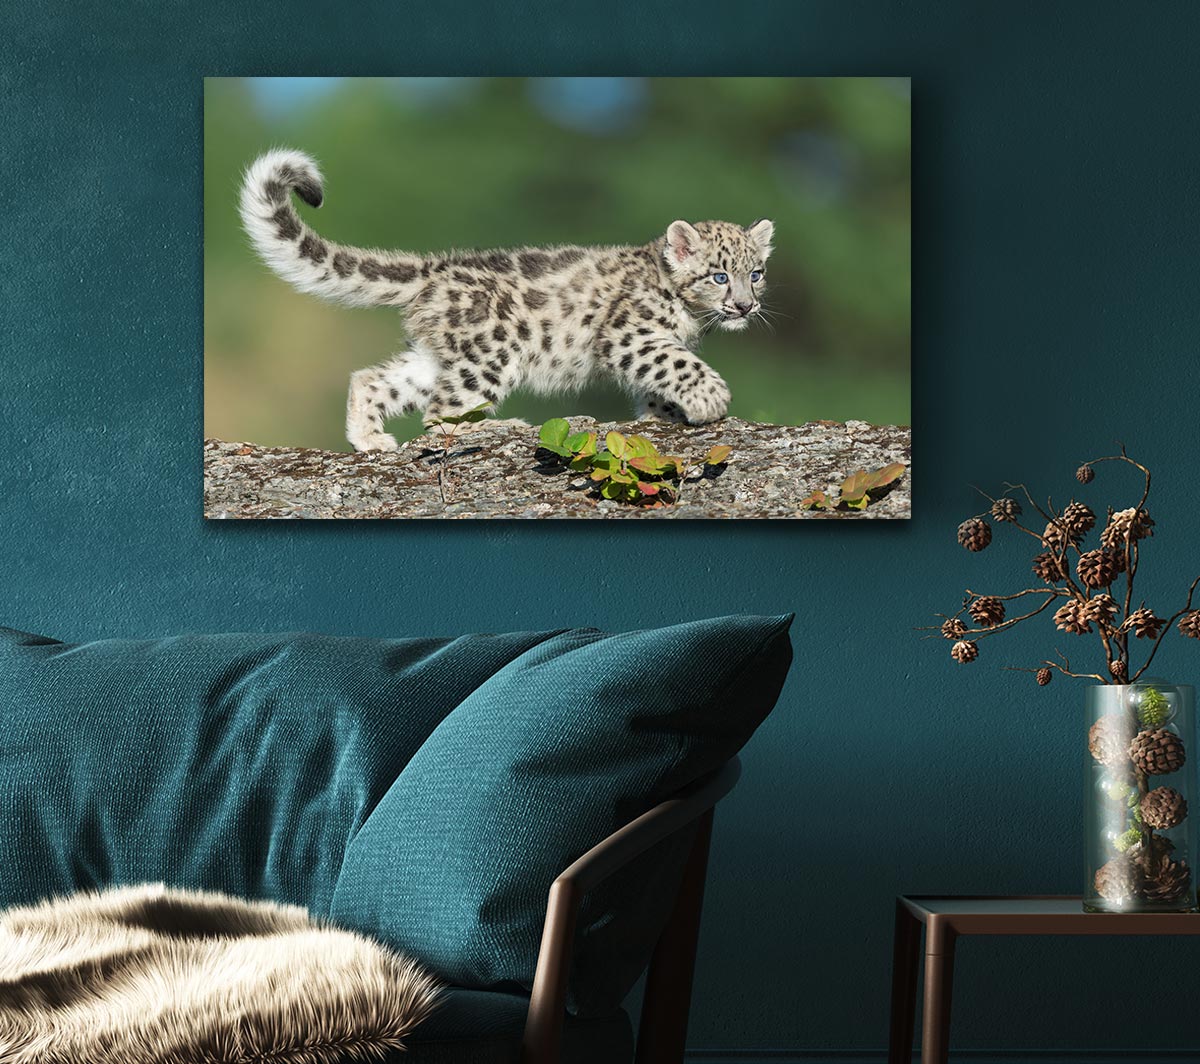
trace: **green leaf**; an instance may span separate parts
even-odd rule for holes
[[[621,500],[626,496],[627,490],[626,486],[608,480],[601,488],[601,495],[605,498],[616,500]]]
[[[594,481],[605,481],[609,480],[611,476],[611,472],[607,466],[596,466],[591,473],[591,479]]]
[[[618,458],[623,458],[626,454],[628,449],[627,445],[627,441],[624,435],[616,431],[609,431],[606,436],[606,446],[609,452]]]
[[[848,508],[861,511],[866,509],[869,504],[870,500],[868,495],[864,495],[852,501],[842,500]]]
[[[595,434],[581,431],[567,436],[563,444],[570,450],[577,453],[583,450],[589,439],[594,440]]]
[[[853,473],[845,479],[841,486],[840,491],[841,500],[848,504],[855,502],[865,496],[868,490],[868,474],[863,469]]]
[[[571,457],[569,464],[570,470],[582,472],[593,469],[593,456],[584,454],[579,454]]]
[[[573,458],[572,453],[564,447],[542,443],[539,446],[544,450],[548,451],[565,458]]]
[[[570,432],[569,424],[564,418],[554,418],[546,421],[541,427],[539,433],[539,442],[547,449],[561,454]]]
[[[659,455],[656,447],[652,441],[642,435],[632,435],[627,438],[629,453],[632,457],[641,457],[657,459]]]
[[[631,459],[628,463],[630,467],[644,473],[651,475],[662,475],[665,470],[662,460],[656,457],[641,456]]]
[[[728,445],[717,445],[711,449],[705,459],[705,463],[712,466],[723,464],[732,452],[732,447]]]

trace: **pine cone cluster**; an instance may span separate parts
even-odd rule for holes
[[[1138,639],[1145,638],[1157,639],[1163,626],[1166,622],[1154,614],[1152,610],[1143,606],[1131,613],[1122,625],[1123,631],[1134,631]]]
[[[967,640],[963,640],[955,643],[951,650],[951,655],[957,662],[965,664],[975,661],[978,656],[978,648],[976,642]]]
[[[944,638],[958,640],[966,633],[967,628],[963,621],[957,617],[953,617],[945,619],[940,628],[941,634]]]
[[[1119,681],[1123,681],[1127,675],[1127,663],[1120,659],[1115,659],[1108,666],[1110,674]]]
[[[1160,830],[1168,830],[1177,826],[1187,817],[1188,803],[1177,790],[1169,787],[1156,787],[1143,796],[1140,803],[1140,808],[1143,821],[1152,828]]]
[[[1193,610],[1184,614],[1180,619],[1177,626],[1180,633],[1187,637],[1195,639],[1200,639],[1200,610]]]
[[[1096,871],[1094,878],[1094,885],[1097,892],[1103,898],[1114,901],[1130,898],[1137,892],[1141,879],[1137,865],[1126,856],[1122,855],[1111,860]]]
[[[1038,686],[1046,686],[1052,681],[1052,670],[1048,668],[1044,667],[1038,669],[1035,675]]]
[[[1110,586],[1124,569],[1124,556],[1114,551],[1103,549],[1096,549],[1082,553],[1077,564],[1077,573],[1082,584],[1092,590]]]
[[[1065,564],[1048,551],[1035,556],[1032,565],[1032,572],[1045,582],[1053,584],[1058,582],[1062,577],[1065,571]]]
[[[1084,614],[1088,620],[1104,624],[1108,624],[1116,613],[1118,608],[1117,604],[1110,594],[1101,593],[1084,602],[1083,606]]]
[[[1095,525],[1096,519],[1092,510],[1084,504],[1073,500],[1064,510],[1060,519],[1062,526],[1068,535],[1075,540],[1082,539]]]
[[[1078,482],[1082,484],[1088,484],[1095,478],[1095,472],[1091,465],[1085,464],[1078,468],[1075,475]]]
[[[1072,600],[1058,609],[1054,615],[1054,621],[1057,628],[1071,634],[1086,634],[1092,631],[1086,613],[1085,604],[1077,600]]]
[[[1131,508],[1113,513],[1101,535],[1102,546],[1110,549],[1123,550],[1127,542],[1135,541],[1152,536],[1155,523],[1144,509]]]
[[[991,527],[983,519],[976,517],[964,521],[958,528],[957,537],[959,544],[969,551],[975,552],[982,551],[990,544],[992,536]]]
[[[993,519],[999,522],[1014,522],[1022,513],[1022,509],[1019,503],[1014,499],[1005,497],[997,499],[992,503],[991,512]]]
[[[1102,765],[1111,765],[1120,761],[1128,756],[1130,743],[1133,738],[1133,729],[1127,717],[1119,713],[1111,713],[1099,717],[1092,725],[1088,733],[1088,749],[1094,759]]]
[[[1169,774],[1182,768],[1186,759],[1186,752],[1182,741],[1179,736],[1169,730],[1156,728],[1141,730],[1131,741],[1128,748],[1128,754],[1136,767],[1142,772],[1153,775]]]
[[[970,605],[969,612],[975,622],[983,627],[994,627],[1004,621],[1005,615],[1005,606],[1002,600],[994,596],[979,596]]]

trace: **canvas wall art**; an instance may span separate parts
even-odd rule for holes
[[[910,516],[910,90],[897,78],[602,78],[219,78],[205,81],[204,512],[208,518],[893,519]]]

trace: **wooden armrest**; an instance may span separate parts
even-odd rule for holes
[[[649,971],[638,1048],[638,1061],[670,1062],[665,1045],[677,1043],[681,1060],[689,996],[714,805],[736,785],[741,765],[736,756],[714,773],[665,800],[612,834],[571,864],[551,885],[542,937],[522,1045],[522,1064],[559,1064],[568,982],[579,911],[584,896],[615,872],[658,843],[698,822],[699,827],[672,914],[661,936]],[[665,968],[671,968],[668,986]]]

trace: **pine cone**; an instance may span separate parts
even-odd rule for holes
[[[1155,834],[1151,839],[1150,853],[1154,859],[1160,859],[1174,851],[1175,845],[1169,838]],[[1144,870],[1148,863],[1146,856],[1146,849],[1143,841],[1140,839],[1125,851],[1128,856],[1140,870]]]
[[[1127,675],[1127,663],[1119,659],[1115,659],[1109,665],[1109,672],[1114,678],[1120,681],[1125,679]]]
[[[1133,861],[1124,856],[1120,856],[1111,860],[1095,872],[1094,885],[1098,894],[1105,899],[1116,901],[1132,897],[1137,890],[1141,879],[1138,868]]]
[[[1051,521],[1046,525],[1042,535],[1042,545],[1060,556],[1069,542],[1073,542],[1073,538],[1063,525],[1056,521]]]
[[[1146,607],[1142,607],[1132,612],[1122,625],[1124,631],[1134,630],[1137,638],[1146,638],[1157,639],[1161,629],[1166,622],[1154,615],[1153,611]]]
[[[1099,717],[1091,726],[1088,733],[1088,749],[1094,759],[1102,765],[1111,765],[1120,762],[1128,757],[1130,743],[1133,736],[1133,728],[1127,717],[1119,713],[1111,713]]]
[[[1144,509],[1131,508],[1111,514],[1107,525],[1101,534],[1101,542],[1103,547],[1123,551],[1127,542],[1138,540],[1152,536],[1155,523]]]
[[[954,617],[945,619],[940,627],[941,634],[944,638],[958,640],[962,635],[966,633],[967,628],[963,621],[957,617]]]
[[[1088,484],[1095,478],[1095,472],[1091,465],[1085,464],[1078,468],[1075,475],[1077,480],[1082,484]]]
[[[1065,571],[1065,564],[1061,562],[1049,551],[1036,556],[1032,564],[1032,572],[1046,582],[1053,584],[1058,582],[1062,577]]]
[[[952,657],[960,663],[969,663],[975,661],[978,656],[978,650],[976,642],[972,641],[959,641],[954,644],[951,651]]]
[[[1075,539],[1080,539],[1095,526],[1096,519],[1092,510],[1084,504],[1073,500],[1064,510],[1060,519],[1062,525],[1066,532]]]
[[[1044,667],[1037,670],[1036,675],[1036,680],[1039,686],[1046,686],[1052,681],[1052,670]]]
[[[1177,826],[1187,817],[1188,803],[1178,791],[1169,787],[1156,787],[1141,798],[1140,807],[1143,821],[1152,828],[1160,830],[1168,830]]]
[[[976,517],[965,521],[959,526],[957,534],[958,542],[966,549],[973,552],[983,551],[990,543],[992,536],[991,527],[983,519]]]
[[[1084,604],[1075,599],[1056,610],[1054,620],[1057,628],[1071,634],[1089,634],[1092,630],[1087,618]]]
[[[1190,872],[1186,861],[1172,861],[1168,855],[1164,854],[1143,862],[1140,870],[1142,874],[1141,892],[1147,900],[1162,902],[1172,902],[1183,898],[1190,886]]]
[[[1103,549],[1097,549],[1082,553],[1077,564],[1077,573],[1082,584],[1092,590],[1110,586],[1120,573],[1122,568],[1116,552]]]
[[[1090,621],[1106,624],[1110,622],[1117,611],[1118,607],[1111,595],[1105,593],[1101,593],[1084,602],[1084,615]]]
[[[1196,639],[1200,639],[1200,610],[1192,610],[1181,617],[1178,623],[1178,630],[1184,635],[1190,638]]]
[[[1165,729],[1147,729],[1138,732],[1129,745],[1128,753],[1135,766],[1142,772],[1153,775],[1169,774],[1178,770],[1185,764],[1186,754],[1183,742],[1178,735]]]
[[[991,514],[994,520],[1001,522],[1012,522],[1023,513],[1019,503],[1014,499],[1005,497],[994,501],[991,508]]]
[[[970,605],[969,612],[975,622],[983,627],[993,627],[1003,622],[1005,615],[1005,606],[1002,600],[993,596],[979,596]]]

